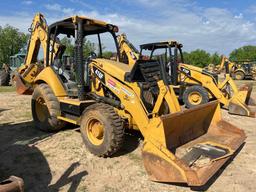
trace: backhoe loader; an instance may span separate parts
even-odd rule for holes
[[[224,66],[226,71],[225,78],[222,82],[218,82],[218,77],[215,73],[211,73],[201,68],[192,65],[184,64],[182,52],[182,44],[175,41],[168,41],[166,42],[149,43],[147,44],[141,45],[140,56],[145,58],[145,50],[150,52],[147,56],[151,59],[157,59],[157,55],[162,54],[169,75],[169,79],[170,83],[174,86],[175,91],[181,101],[184,102],[187,108],[191,108],[195,106],[209,102],[209,100],[216,99],[220,102],[223,107],[229,110],[229,113],[234,114],[252,117],[256,117],[255,116],[256,107],[249,105],[250,96],[252,91],[252,85],[246,85],[239,89],[237,87],[235,83],[232,79],[230,75],[230,70],[232,70],[232,67],[228,61],[224,56],[221,63],[220,70]],[[124,47],[125,41],[123,41],[123,48],[119,49],[129,49],[125,52],[132,52],[132,47]],[[128,60],[130,61],[129,65],[131,66],[135,64],[135,60]]]
[[[174,92],[173,87],[167,80],[168,76],[162,62],[151,60],[139,60],[131,67],[124,63],[120,62],[120,54],[116,34],[119,28],[112,24],[82,16],[73,16],[51,24],[48,28],[45,65],[37,74],[31,83],[21,78],[23,85],[33,87],[32,102],[32,112],[34,121],[37,128],[47,131],[57,131],[64,126],[63,121],[79,125],[82,137],[86,147],[90,152],[100,157],[109,157],[120,149],[124,140],[124,132],[126,128],[138,130],[142,133],[144,140],[142,152],[145,167],[152,181],[179,183],[186,183],[190,186],[203,186],[237,150],[243,144],[246,137],[244,132],[221,118],[219,103],[215,101],[186,110],[182,111]],[[76,77],[76,95],[69,93],[69,89],[62,76],[53,66],[60,62],[61,54],[55,57],[51,56],[51,47],[59,36],[75,37],[74,62]],[[110,34],[115,45],[116,61],[104,58],[102,52],[102,37],[105,33]],[[97,55],[94,51],[85,61],[83,55],[83,41],[89,36],[95,36],[98,40],[99,50]],[[26,63],[28,69],[30,64]]]
[[[250,61],[241,61],[231,62],[226,56],[222,55],[222,57],[220,65],[215,66],[211,64],[206,67],[205,69],[211,72],[219,74],[224,70],[225,70],[226,66],[224,65],[228,65],[229,70],[228,68],[230,74],[233,79],[238,80],[251,79],[256,80],[256,64]]]
[[[240,80],[249,79],[256,80],[256,65],[255,61],[254,63],[250,61],[235,61],[237,62],[233,63],[232,71],[232,75],[233,79]]]

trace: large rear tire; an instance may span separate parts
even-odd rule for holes
[[[83,140],[87,149],[93,154],[100,157],[108,157],[112,155],[118,151],[122,146],[124,139],[124,129],[123,122],[119,115],[115,112],[113,107],[109,105],[101,103],[97,103],[92,105],[86,109],[83,113],[81,120],[81,124],[80,129]]]
[[[48,85],[43,83],[36,86],[33,93],[31,102],[32,112],[33,119],[36,127],[43,131],[52,132],[58,131],[59,130],[65,126],[65,122],[58,119],[57,120],[57,116],[61,113],[60,109],[60,105],[58,100],[51,89]]]
[[[236,80],[243,80],[245,78],[245,74],[241,71],[237,71],[237,73],[236,71],[234,75],[235,79]]]
[[[207,103],[209,102],[209,98],[207,90],[203,87],[198,85],[192,85],[194,86],[187,87],[183,94],[183,102],[184,102],[186,107],[189,108],[195,107],[195,106]]]
[[[0,86],[8,86],[9,84],[10,78],[10,74],[4,70],[0,70]]]

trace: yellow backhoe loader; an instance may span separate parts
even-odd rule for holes
[[[241,61],[231,62],[226,56],[222,55],[221,63],[219,65],[215,66],[213,64],[209,64],[205,69],[211,72],[219,74],[223,71],[225,72],[226,65],[227,65],[229,69],[228,69],[230,74],[233,79],[238,80],[251,79],[256,80],[256,66],[255,62],[251,61]]]
[[[28,81],[20,75],[20,79],[24,86],[29,86],[33,88],[32,103],[32,115],[37,128],[47,131],[56,131],[62,128],[66,122],[80,125],[80,129],[85,145],[90,152],[101,157],[109,157],[119,150],[123,143],[125,128],[139,130],[145,139],[142,151],[145,168],[152,180],[162,182],[186,183],[190,186],[203,186],[237,150],[243,144],[246,137],[244,132],[221,118],[219,103],[215,101],[182,112],[172,85],[169,85],[168,78],[164,65],[154,60],[139,60],[131,67],[124,63],[120,62],[120,54],[116,34],[119,28],[112,24],[82,16],[73,16],[51,24],[48,28],[45,64],[32,81]],[[75,46],[74,60],[77,95],[69,94],[69,88],[55,67],[56,63],[61,62],[61,55],[52,56],[51,47],[60,36],[73,37]],[[101,38],[104,34],[110,34],[115,45],[116,61],[103,58]],[[83,42],[89,35],[98,38],[99,54],[93,53],[85,60],[83,56]],[[26,61],[27,69],[31,66]],[[29,50],[27,54],[32,54]]]
[[[256,107],[249,105],[249,102],[252,90],[252,85],[246,85],[239,89],[237,87],[235,83],[232,79],[230,75],[230,70],[232,70],[232,66],[227,58],[223,57],[219,70],[221,70],[224,66],[226,71],[225,78],[222,82],[218,82],[218,77],[215,73],[211,73],[201,68],[192,65],[184,64],[182,52],[182,44],[175,41],[169,41],[163,42],[152,43],[141,45],[140,57],[145,57],[145,51],[149,51],[148,58],[153,59],[158,59],[157,56],[162,55],[164,60],[163,61],[165,64],[168,71],[170,83],[174,84],[175,91],[178,96],[180,100],[184,102],[187,108],[190,108],[202,104],[209,102],[209,100],[216,99],[221,103],[223,107],[229,110],[229,113],[234,114],[252,117],[255,117]],[[126,48],[126,52],[132,52],[132,47],[124,46],[125,41],[123,41],[121,50]],[[129,60],[129,65],[131,66],[135,64],[135,60]]]
[[[256,65],[255,61],[237,61],[233,63],[232,70],[232,75],[233,79],[240,80],[249,79],[256,80]]]

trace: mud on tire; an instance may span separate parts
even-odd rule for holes
[[[43,83],[44,84],[39,84],[35,89],[32,96],[31,106],[33,119],[36,127],[43,131],[52,132],[57,131],[64,127],[65,126],[65,122],[58,119],[57,118],[58,115],[60,115],[60,106],[59,102],[51,89],[48,85]]]
[[[124,129],[123,122],[119,115],[115,112],[113,107],[109,105],[101,103],[97,103],[92,105],[85,110],[81,118],[81,124],[80,129],[83,140],[87,149],[93,154],[97,156],[104,157],[108,157],[112,155],[120,149],[123,143],[124,139]]]

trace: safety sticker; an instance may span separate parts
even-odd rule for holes
[[[122,87],[121,88],[121,89],[124,93],[130,97],[134,97],[134,94],[130,92],[126,89]]]
[[[116,84],[113,80],[109,79],[107,81],[107,86],[118,93],[119,95],[120,91],[119,89],[118,89]]]

